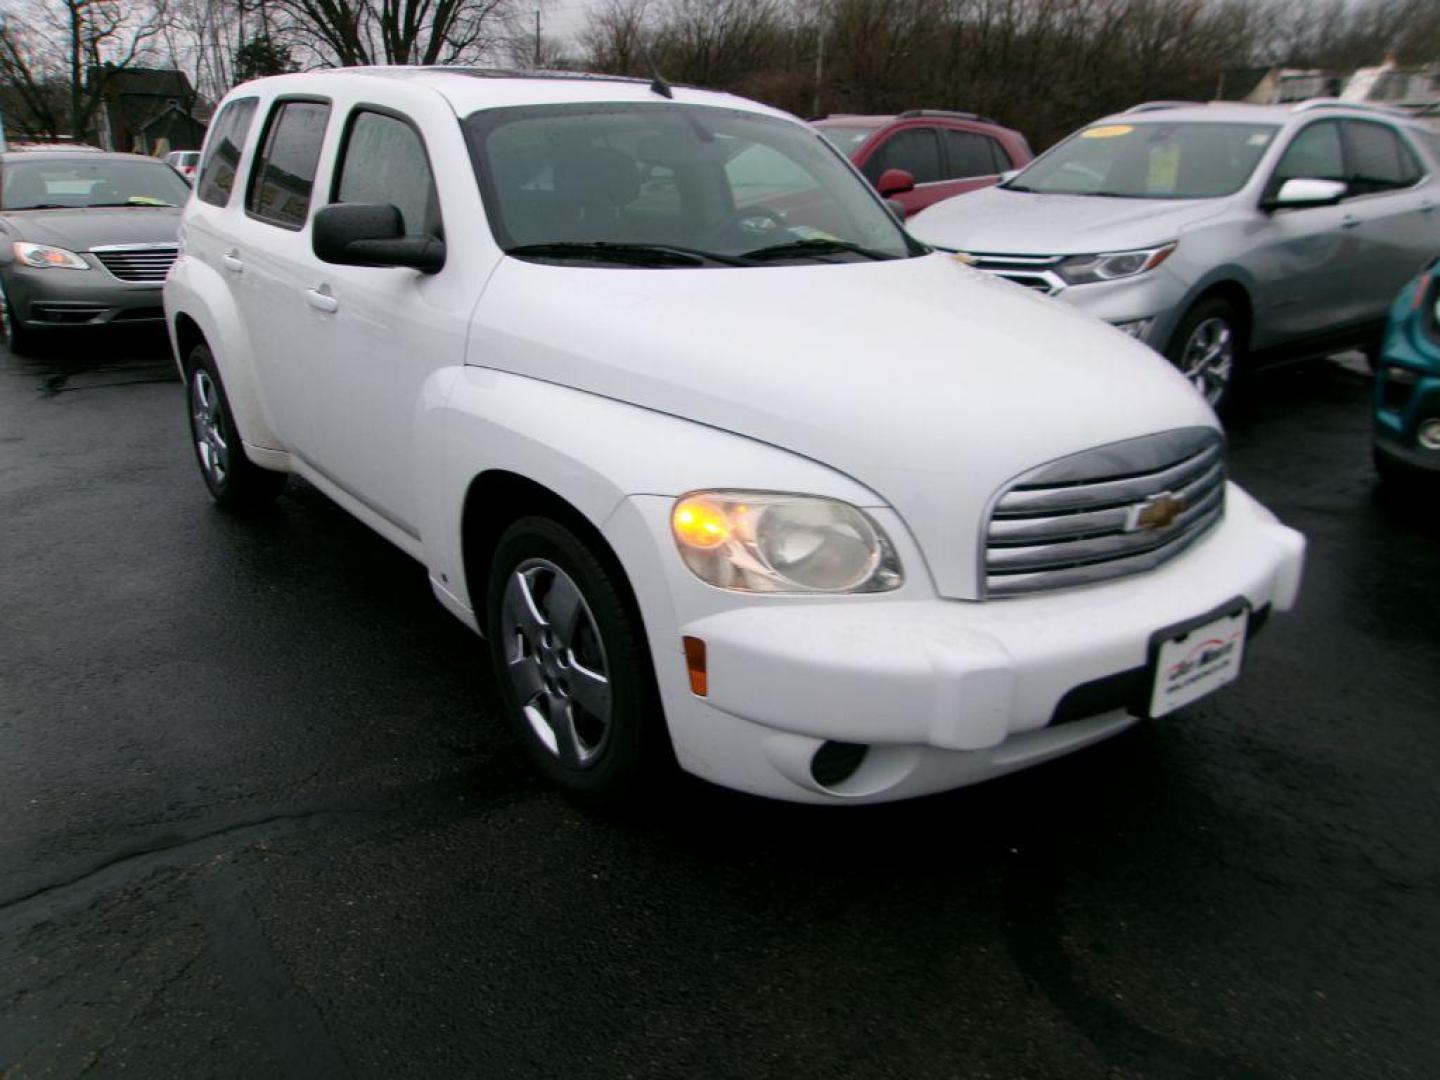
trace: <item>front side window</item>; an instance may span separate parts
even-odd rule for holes
[[[925,250],[907,237],[884,206],[824,139],[807,127],[743,111],[689,105],[643,104],[531,106],[482,110],[463,123],[494,234],[505,251],[522,258],[656,266],[743,266],[793,262],[842,262],[905,257]]]
[[[1412,154],[1392,129],[1385,125],[1370,121],[1346,120],[1343,125],[1349,152],[1349,183],[1352,194],[1367,194],[1409,187],[1420,179],[1422,171]]]
[[[916,184],[934,182],[944,179],[936,130],[929,128],[910,128],[900,130],[888,138],[867,160],[863,169],[866,176],[875,184],[888,169],[901,169],[911,173]]]
[[[1101,197],[1188,199],[1219,197],[1235,193],[1246,183],[1275,135],[1275,126],[1213,122],[1142,122],[1098,124],[1079,132],[1038,158],[1005,187],[1013,190]]]
[[[205,151],[196,186],[196,197],[207,203],[221,207],[226,206],[234,186],[242,151],[257,107],[257,98],[246,98],[228,102],[215,120]],[[186,164],[182,155],[177,164]]]
[[[287,229],[300,230],[306,221],[320,153],[330,109],[329,104],[307,101],[282,101],[275,106],[252,172],[246,204],[247,212],[260,219]]]
[[[1289,179],[1319,179],[1346,182],[1346,172],[1339,125],[1336,121],[1323,121],[1306,126],[1295,137],[1285,151],[1277,165],[1269,186],[1269,194],[1273,195]]]
[[[439,208],[431,170],[423,142],[415,129],[397,117],[366,110],[354,114],[337,174],[335,201],[344,203],[391,204],[401,212],[406,236],[440,236]]]
[[[189,196],[189,188],[170,166],[158,160],[102,159],[88,155],[72,154],[65,157],[12,161],[5,166],[3,186],[0,190],[0,210],[98,207],[166,207],[182,205]]]

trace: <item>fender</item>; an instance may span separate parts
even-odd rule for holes
[[[183,255],[175,262],[163,292],[167,327],[183,379],[184,373],[176,326],[177,318],[182,314],[196,323],[210,348],[221,377],[234,419],[249,457],[268,468],[287,468],[288,450],[275,433],[267,415],[253,369],[251,338],[227,285],[216,270],[193,256]]]
[[[569,503],[600,531],[626,497],[638,494],[677,496],[701,488],[761,488],[827,496],[865,507],[885,506],[878,496],[849,477],[809,459],[745,437],[597,395],[522,376],[479,367],[448,368],[431,379],[423,394],[415,455],[424,558],[440,601],[474,629],[476,625],[463,559],[463,514],[468,491],[475,478],[493,469],[511,472],[541,485]],[[628,549],[615,551],[632,582],[645,578],[647,551]]]

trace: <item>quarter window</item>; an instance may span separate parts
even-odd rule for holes
[[[227,205],[234,186],[241,156],[257,105],[257,98],[245,98],[226,103],[216,120],[206,149],[196,185],[196,194],[198,198],[214,206],[223,207]]]
[[[283,101],[276,105],[269,121],[261,150],[252,172],[246,206],[247,211],[255,217],[288,229],[299,230],[306,221],[321,148],[330,109],[329,104],[307,101]]]
[[[1366,194],[1409,187],[1420,178],[1422,171],[1412,154],[1392,129],[1382,124],[1366,121],[1346,121],[1344,125],[1350,158],[1349,183],[1354,194]]]
[[[910,172],[917,184],[939,181],[944,178],[942,174],[939,142],[933,128],[910,128],[894,133],[867,161],[862,171],[873,183],[877,183],[886,170],[896,168]]]
[[[947,176],[952,179],[958,179],[996,174],[1011,167],[1007,157],[994,139],[978,133],[960,130],[946,129],[942,134],[945,145],[947,161]]]
[[[432,173],[421,137],[410,124],[396,117],[371,111],[359,111],[353,116],[342,160],[338,168],[335,201],[344,203],[391,204],[401,212],[406,236],[439,236],[441,231],[438,203]]]

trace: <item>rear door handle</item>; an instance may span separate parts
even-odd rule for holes
[[[332,313],[338,309],[338,299],[331,294],[326,286],[321,286],[317,288],[307,290],[306,295],[310,305],[320,311]]]
[[[244,264],[237,251],[232,250],[226,252],[221,255],[221,262],[227,269],[233,272],[238,273],[243,272]]]
[[[1342,219],[1341,226],[1346,229],[1358,227],[1362,221],[1357,217],[1353,215],[1345,215]]]

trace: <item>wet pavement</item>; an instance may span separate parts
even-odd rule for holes
[[[304,485],[261,520],[237,521],[211,506],[190,455],[182,392],[160,342],[92,340],[32,361],[0,354],[0,1077],[173,1076],[1429,1078],[1440,1072],[1440,500],[1380,493],[1369,468],[1365,376],[1353,363],[1323,362],[1259,377],[1231,427],[1233,474],[1312,542],[1303,604],[1254,641],[1243,682],[1177,715],[1055,764],[968,791],[897,806],[834,811],[772,804],[689,784],[648,815],[603,818],[576,808],[532,778],[494,715],[476,641],[434,604],[420,568]]]

